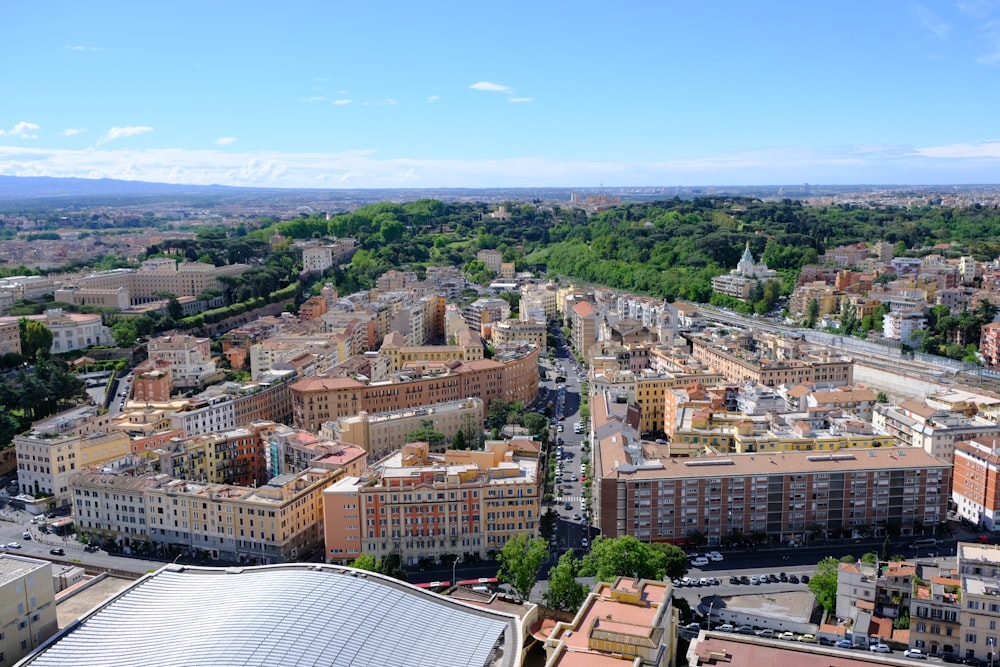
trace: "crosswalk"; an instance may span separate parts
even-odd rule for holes
[[[568,502],[575,504],[579,504],[583,501],[583,497],[577,496],[558,496],[557,499],[559,503],[563,503]]]

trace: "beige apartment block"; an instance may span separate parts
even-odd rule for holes
[[[58,628],[52,568],[50,561],[8,554],[0,554],[0,627],[0,667],[7,667],[16,663],[56,633]]]

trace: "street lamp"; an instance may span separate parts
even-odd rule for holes
[[[986,644],[989,648],[989,661],[990,667],[993,667],[994,649],[996,641],[996,637],[986,637]]]
[[[709,614],[707,620],[707,631],[711,631],[711,627],[712,615],[714,608],[714,604],[717,599],[714,595],[709,607]]]
[[[455,570],[457,563],[461,561],[461,556],[457,556],[453,562],[451,582],[452,582],[452,585],[456,585],[456,581]]]

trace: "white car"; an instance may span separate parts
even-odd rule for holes
[[[892,653],[891,649],[888,645],[884,644],[876,644],[869,646],[869,652],[886,653]]]
[[[928,655],[919,649],[908,649],[904,651],[904,657],[908,658],[921,659],[927,659]]]
[[[20,549],[22,545],[18,542],[14,541],[6,544],[6,548],[9,549]]]
[[[723,562],[724,558],[721,553],[716,551],[712,551],[705,554],[709,559],[714,562]]]
[[[708,558],[703,557],[699,557],[691,560],[691,565],[694,567],[702,567],[707,566],[710,562]]]

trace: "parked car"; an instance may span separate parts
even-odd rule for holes
[[[781,572],[778,576],[779,581],[782,582],[787,582],[788,580],[788,576],[785,572]]]
[[[791,641],[795,639],[795,634],[790,631],[786,631],[778,634],[778,639],[784,640]]]
[[[788,576],[788,582],[794,584],[798,584],[800,580],[798,576],[793,574]]]
[[[11,549],[20,549],[22,545],[18,542],[14,541],[6,544],[6,548]]]
[[[748,585],[751,583],[750,578],[746,575],[742,575],[740,578],[740,583],[744,585]]]
[[[768,629],[763,629],[757,632],[757,636],[764,638],[775,638],[776,634],[773,629],[767,628]]]
[[[835,647],[843,649],[849,649],[853,648],[853,644],[851,640],[845,639],[837,641],[834,645]]]
[[[22,539],[27,540],[31,540],[31,536],[30,532],[26,531],[25,530],[22,534]]]
[[[818,643],[818,639],[815,635],[810,633],[806,633],[798,637],[798,641],[804,643]]]
[[[888,645],[879,643],[869,646],[869,651],[879,653],[891,653],[892,651]]]
[[[908,658],[919,659],[927,659],[928,655],[919,649],[913,648],[915,649],[908,649],[904,651],[904,657]]]
[[[962,659],[958,655],[953,652],[946,652],[941,655],[942,662],[946,663],[955,664],[962,664]]]
[[[703,567],[709,565],[709,559],[704,557],[697,557],[690,562],[693,567]]]
[[[736,576],[731,576],[729,579],[729,583],[733,585],[739,585],[741,582],[740,578]]]
[[[85,546],[84,550],[91,553],[96,552],[100,550],[99,546],[95,544],[89,544]]]
[[[725,559],[720,552],[716,551],[712,551],[708,553],[707,552],[706,557],[710,560],[714,562],[721,562]]]
[[[760,581],[758,577],[756,576],[751,576],[750,579],[750,584],[753,585],[759,585]]]
[[[734,632],[735,629],[733,625],[728,623],[725,623],[720,625],[715,628],[717,631],[728,632]]]
[[[810,579],[811,578],[807,575],[802,575],[800,578],[801,583],[804,584],[808,584]]]
[[[60,547],[58,547],[50,549],[49,553],[52,555],[60,556],[64,556],[66,554],[65,553],[64,549]]]
[[[737,633],[746,635],[750,635],[754,634],[753,626],[749,625],[743,625],[736,629]]]

